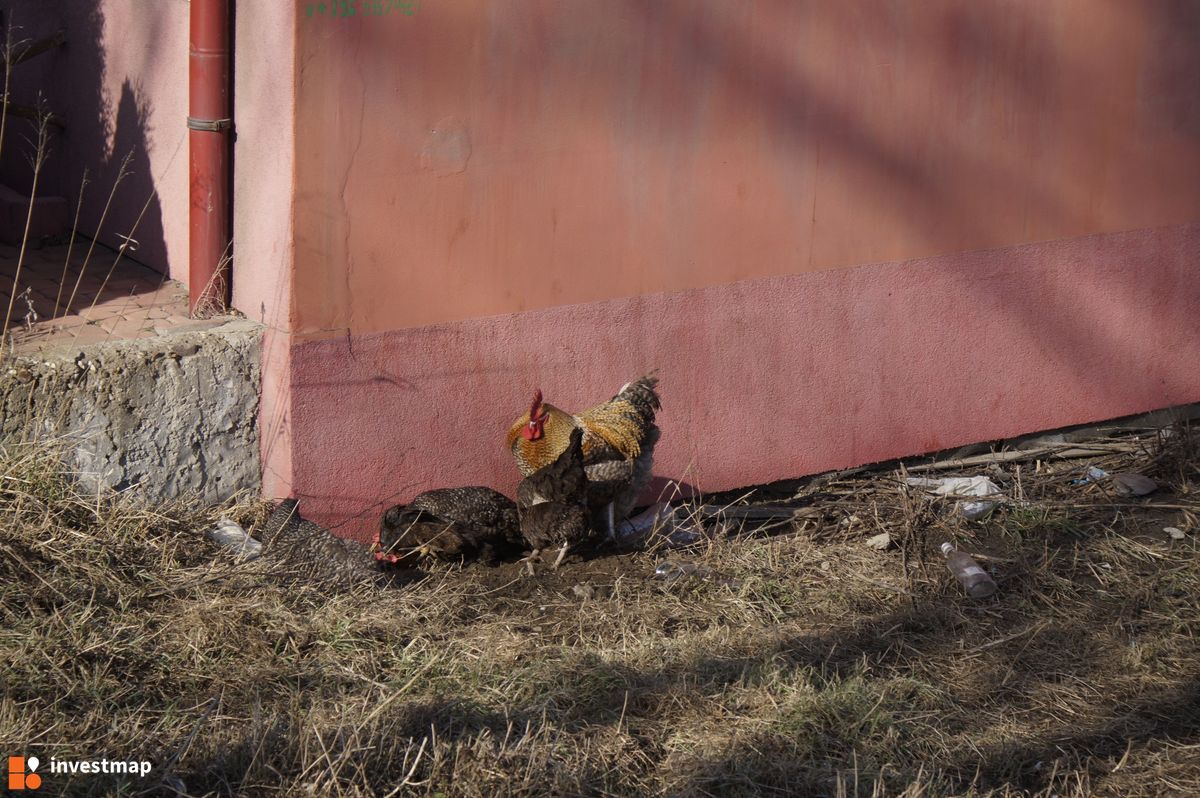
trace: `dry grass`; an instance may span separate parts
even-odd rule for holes
[[[815,509],[785,535],[723,537],[687,554],[704,576],[665,585],[653,578],[655,554],[610,555],[523,579],[520,566],[441,566],[404,588],[330,590],[284,578],[263,565],[231,564],[199,535],[222,509],[250,525],[263,520],[263,507],[145,509],[120,496],[78,496],[47,447],[7,448],[0,463],[0,738],[6,750],[68,759],[105,755],[153,761],[148,780],[53,776],[45,788],[82,794],[525,795],[1200,795],[1200,651],[1193,633],[1200,618],[1199,440],[1183,429],[1170,437],[1121,438],[1094,460],[1007,463],[1008,493],[1026,502],[1000,507],[986,522],[962,522],[948,503],[900,487],[897,472],[867,473],[800,486],[781,499]],[[991,557],[1001,592],[985,604],[966,601],[934,554],[942,538]],[[1130,500],[1072,481],[1093,461],[1111,471],[1135,465],[1165,486],[1148,500]],[[899,543],[886,553],[865,548],[862,540],[883,528]],[[1160,530],[1169,524],[1189,530],[1185,541],[1171,541]],[[571,589],[582,582],[592,587],[586,600]]]

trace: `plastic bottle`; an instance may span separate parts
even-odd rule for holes
[[[689,563],[666,560],[659,564],[655,571],[655,576],[668,581],[674,581],[681,578],[696,575],[701,572],[696,565]]]
[[[972,558],[964,552],[955,550],[951,543],[946,542],[941,545],[941,550],[947,559],[947,566],[962,585],[969,596],[975,599],[984,599],[994,594],[997,589],[996,584],[989,574]]]

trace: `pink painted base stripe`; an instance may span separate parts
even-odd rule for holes
[[[1200,223],[725,285],[356,337],[297,343],[291,348],[291,486],[309,516],[357,538],[372,533],[381,506],[435,486],[479,483],[512,492],[518,476],[501,441],[537,386],[558,406],[577,409],[611,395],[624,382],[654,367],[660,371],[663,406],[656,472],[714,491],[1200,400]]]

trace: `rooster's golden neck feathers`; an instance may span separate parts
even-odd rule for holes
[[[521,472],[526,476],[551,463],[569,447],[572,430],[582,428],[582,448],[585,464],[591,464],[604,460],[624,460],[632,462],[650,454],[657,438],[657,428],[654,423],[655,412],[661,406],[655,388],[658,379],[651,375],[627,385],[612,399],[576,414],[566,412],[544,401],[541,391],[537,391],[529,408],[509,429],[507,443]]]

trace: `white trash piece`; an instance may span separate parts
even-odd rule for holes
[[[1086,484],[1090,482],[1096,482],[1108,478],[1109,474],[1102,469],[1095,466],[1088,467],[1085,477],[1073,480],[1071,484]]]
[[[867,539],[865,543],[867,547],[877,550],[885,550],[891,547],[892,541],[890,533],[885,531]]]
[[[253,560],[262,554],[262,543],[249,535],[240,525],[228,518],[221,518],[214,529],[209,530],[206,535],[209,539],[232,552],[244,560]]]
[[[1002,493],[1001,489],[986,476],[969,477],[931,478],[910,477],[906,479],[907,485],[929,489],[933,492],[941,495],[969,497],[997,496]],[[995,506],[995,501],[971,501],[969,502],[960,502],[959,507],[963,515],[970,520],[976,520],[985,517]]]
[[[666,560],[657,565],[654,575],[658,578],[671,582],[685,577],[702,575],[708,572],[692,563]]]

